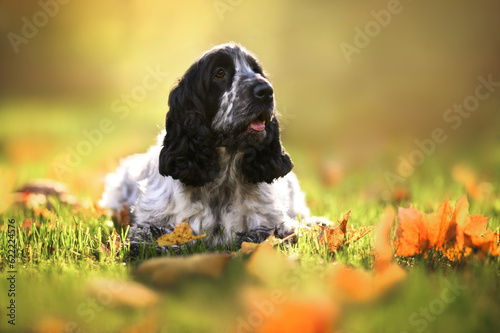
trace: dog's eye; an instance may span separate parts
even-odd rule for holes
[[[215,79],[220,79],[224,78],[226,74],[224,70],[222,68],[218,68],[215,75]]]

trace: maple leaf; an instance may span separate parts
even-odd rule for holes
[[[476,250],[484,255],[488,253],[492,255],[498,255],[498,243],[492,231],[487,228],[487,218],[479,215],[469,216],[469,206],[466,195],[459,199],[453,209],[449,200],[439,205],[438,209],[429,215],[419,211],[412,206],[407,209],[399,208],[399,223],[394,240],[394,245],[396,249],[396,255],[406,257],[418,254],[427,254],[430,249],[441,251],[449,260],[459,260]]]
[[[395,211],[391,208],[387,208],[377,226],[377,237],[375,245],[375,251],[376,255],[373,273],[351,268],[340,265],[329,275],[328,280],[338,298],[348,302],[366,302],[374,300],[378,298],[396,285],[405,278],[406,272],[398,265],[392,262],[394,255],[389,239],[390,233],[394,223],[395,217]]]
[[[192,232],[191,228],[187,221],[185,221],[177,225],[176,225],[172,233],[168,234],[164,234],[157,239],[158,247],[163,246],[178,245],[183,244],[188,242],[206,237],[206,235],[202,235],[194,236]]]
[[[341,221],[339,221],[339,226],[335,228],[325,227],[323,228],[318,237],[321,244],[328,243],[328,247],[330,251],[334,251],[338,249],[343,245],[347,245],[359,239],[370,232],[371,232],[372,228],[371,226],[364,226],[351,230],[347,230],[347,223],[351,213],[350,211],[344,215]]]
[[[139,265],[135,272],[135,275],[150,282],[159,287],[165,287],[174,283],[181,277],[189,274],[200,275],[215,278],[221,275],[229,260],[230,256],[226,254],[214,253],[202,253],[185,257],[181,256],[177,257],[167,257],[153,258],[146,261]]]

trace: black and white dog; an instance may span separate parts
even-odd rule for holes
[[[116,172],[108,175],[106,179],[106,188],[100,204],[115,211],[121,211],[125,205],[130,208],[131,223],[130,234],[132,242],[148,241],[172,230],[179,223],[187,220],[195,234],[208,233],[208,246],[218,244],[230,244],[235,240],[260,242],[273,232],[280,237],[290,234],[298,223],[297,218],[308,218],[309,212],[295,174],[291,172],[293,163],[282,146],[272,86],[255,56],[238,44],[230,43],[215,47],[202,55],[187,71],[170,93],[169,100],[169,110],[166,116],[166,130],[160,134],[157,145],[151,147],[147,153],[134,155],[124,159]]]

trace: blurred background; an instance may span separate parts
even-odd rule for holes
[[[190,2],[147,0],[70,1],[66,0],[14,1],[2,0],[0,4],[0,174],[4,189],[13,188],[32,178],[50,177],[66,183],[78,191],[98,200],[105,173],[113,170],[122,156],[147,150],[163,127],[169,91],[176,81],[200,54],[215,45],[230,41],[241,43],[261,60],[274,85],[285,145],[294,158],[300,179],[322,179],[325,185],[334,185],[355,174],[369,175],[377,191],[393,190],[395,183],[388,180],[388,173],[399,176],[403,162],[423,164],[397,181],[397,187],[432,165],[451,165],[464,162],[485,174],[494,174],[500,164],[500,85],[500,49],[500,4],[496,1],[402,1],[194,0]],[[441,128],[446,138],[427,154],[414,141],[430,139],[435,128]],[[473,105],[479,76],[494,83],[479,90],[488,97]],[[446,110],[467,100],[475,110],[456,114]],[[145,88],[144,79],[157,72],[154,88]]]

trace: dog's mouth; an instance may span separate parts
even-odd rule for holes
[[[250,123],[247,128],[247,131],[253,131],[260,132],[264,131],[267,124],[269,123],[270,119],[266,119],[269,118],[265,116],[264,113],[261,113],[253,119]]]

